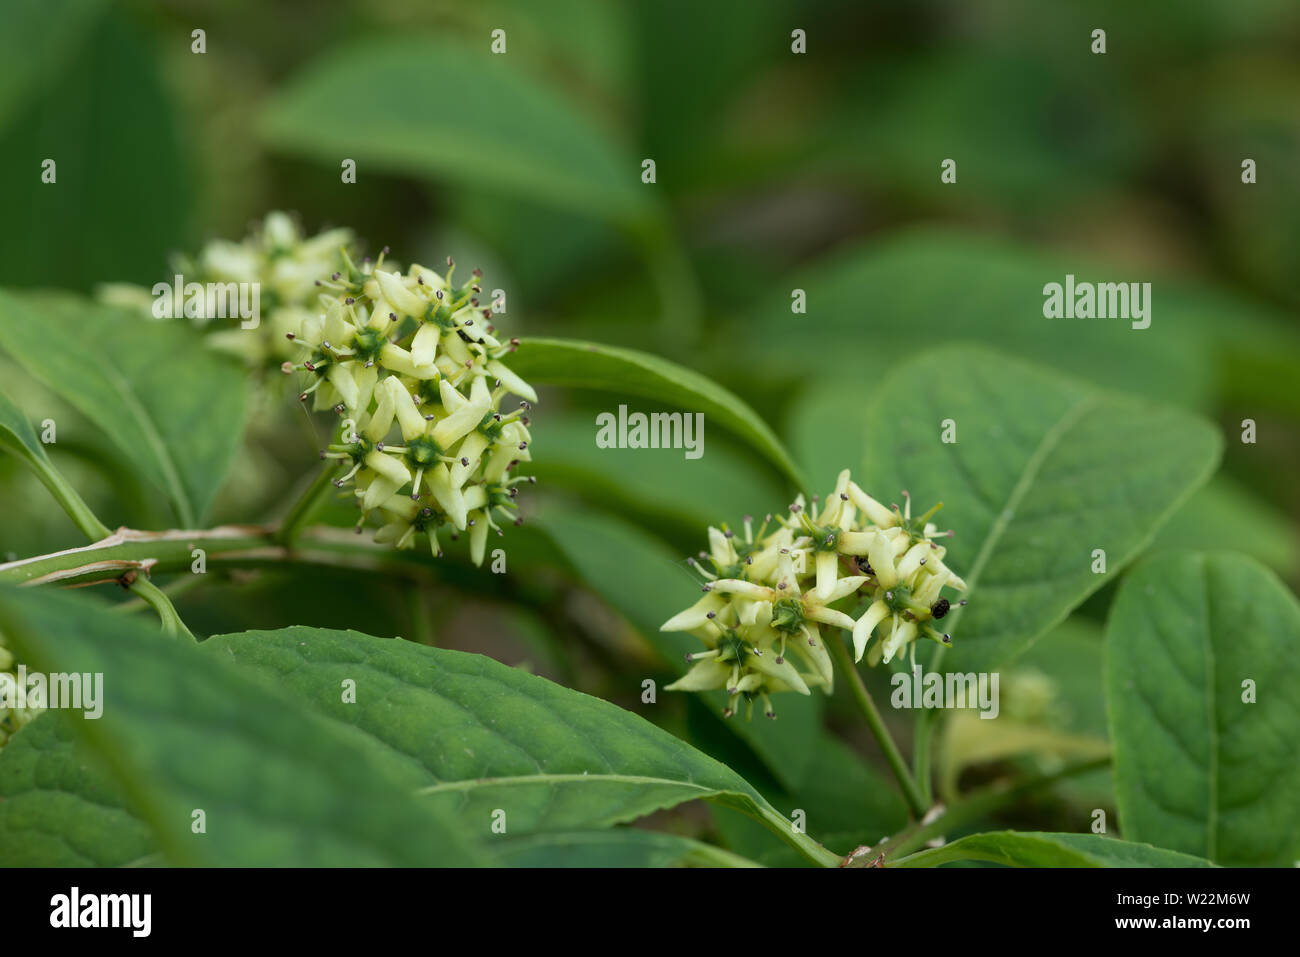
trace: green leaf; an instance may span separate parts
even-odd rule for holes
[[[929,343],[975,342],[1085,378],[1104,386],[1205,410],[1212,406],[1216,379],[1209,343],[1224,311],[1206,306],[1203,290],[1160,279],[1154,281],[1151,327],[1137,331],[1122,319],[1045,319],[1043,286],[1073,273],[1080,282],[1135,279],[1123,264],[1094,263],[962,231],[927,228],[909,230],[835,253],[772,286],[772,293],[745,321],[728,348],[742,352],[746,364],[789,376],[810,335],[834,349],[828,365],[805,364],[806,371],[840,387],[840,405],[850,417],[867,389],[900,358],[912,355]],[[797,287],[808,291],[807,316],[791,315],[789,289]],[[1234,299],[1230,312],[1236,317],[1259,311]]]
[[[1160,530],[1152,544],[1153,550],[1205,549],[1226,550],[1243,553],[1263,563],[1288,580],[1293,579],[1300,570],[1300,544],[1292,530],[1289,516],[1255,491],[1219,473],[1215,476],[1183,505]]]
[[[498,856],[509,866],[527,868],[572,868],[757,867],[761,865],[730,852],[682,836],[630,828],[616,828],[610,830],[535,834],[502,841],[497,847]]]
[[[685,653],[702,650],[698,640],[685,633],[663,633],[658,628],[676,613],[698,599],[700,585],[679,556],[673,554],[661,540],[615,517],[587,508],[566,507],[550,501],[536,516],[536,522],[544,529],[587,585],[626,617],[671,668],[675,677],[686,671]],[[821,735],[822,697],[787,694],[776,699],[778,719],[746,721],[741,714],[725,722],[727,727],[746,742],[784,785],[795,790],[806,780],[816,751],[809,744]],[[720,714],[728,700],[721,690],[703,696],[715,713]]]
[[[79,866],[116,867],[132,864],[152,855],[157,850],[150,827],[127,810],[123,789],[74,743],[75,723],[82,719],[51,710],[20,729],[0,750],[0,859],[8,866]]]
[[[1141,868],[1164,867],[1212,867],[1212,863],[1204,859],[1149,845],[1089,834],[1003,831],[971,835],[938,848],[923,850],[900,860],[893,865],[897,867],[931,867],[951,861],[986,861],[1014,867],[1108,867]]]
[[[693,799],[709,799],[745,810],[813,859],[834,860],[833,856],[802,835],[793,834],[789,822],[734,772],[635,714],[484,657],[348,632],[295,627],[273,632],[253,631],[210,638],[202,649],[262,672],[309,708],[363,733],[383,756],[385,765],[441,811],[455,815],[468,833],[492,840],[497,811],[503,811],[507,835],[592,829],[622,823]],[[348,679],[355,681],[356,703],[344,702],[339,690]]]
[[[955,531],[945,562],[970,584],[970,604],[950,616],[954,645],[948,661],[957,671],[986,671],[1011,661],[1138,554],[1158,528],[1209,475],[1217,460],[1222,442],[1211,424],[1175,409],[1104,392],[976,347],[947,347],[900,365],[882,382],[868,417],[867,490],[884,502],[901,501],[898,490],[909,489],[919,509],[944,502],[934,521]],[[941,441],[945,419],[955,423],[956,442]],[[1105,573],[1093,573],[1096,548],[1105,550]]]
[[[89,507],[54,466],[25,416],[4,393],[0,391],[0,447],[9,450],[28,465],[82,531],[94,541],[110,535],[109,529],[92,513]]]
[[[128,311],[65,294],[18,294],[0,291],[0,346],[34,376],[74,406],[111,438],[154,486],[165,493],[183,527],[194,527],[202,518],[235,454],[243,427],[245,389],[244,374],[238,364],[207,349],[180,323],[150,321]]]
[[[75,53],[104,4],[104,0],[70,0],[60,6],[57,16],[51,16],[48,6],[39,0],[11,0],[5,5],[6,29],[0,37],[0,61],[8,65],[0,79],[0,128],[40,90],[42,81],[47,79]]]
[[[597,429],[594,412],[554,412],[546,410],[544,440],[533,444],[529,470],[547,490],[558,486],[578,492],[584,502],[603,505],[677,541],[686,541],[698,550],[707,527],[725,522],[736,528],[744,514],[763,515],[785,501],[785,493],[773,474],[750,456],[741,454],[727,439],[708,434],[705,455],[697,460],[686,459],[680,449],[633,449],[599,448],[594,441]]]
[[[701,374],[651,354],[576,340],[529,338],[510,359],[510,368],[532,384],[567,386],[615,393],[622,404],[630,396],[666,402],[689,413],[703,413],[705,420],[703,454],[708,455],[708,427],[716,423],[750,444],[798,485],[803,484],[797,468],[773,431],[743,400]],[[608,411],[617,416],[617,408]]]
[[[1294,736],[1300,692],[1300,604],[1272,573],[1249,558],[1228,554],[1177,553],[1153,557],[1127,576],[1112,606],[1106,637],[1107,692],[1121,825],[1125,836],[1200,855],[1227,866],[1291,866],[1300,856],[1300,766],[1295,761]],[[1253,682],[1253,701],[1246,691],[1246,681]]]
[[[78,738],[108,765],[134,811],[150,825],[168,861],[177,865],[259,866],[467,865],[485,860],[452,821],[429,803],[415,799],[356,736],[302,710],[268,683],[195,646],[161,636],[153,624],[111,614],[102,603],[51,592],[6,587],[0,590],[0,628],[17,656],[34,672],[101,674],[102,715],[97,719],[66,715]],[[74,775],[70,796],[49,802],[32,826],[70,841],[85,829],[65,813],[103,787],[98,781],[81,791]],[[193,810],[206,811],[206,833],[191,831]],[[117,846],[111,837],[86,856],[109,857]],[[0,790],[13,790],[22,780],[6,777]]]
[[[190,162],[174,105],[160,74],[160,57],[123,5],[70,0],[53,13],[48,5],[23,2],[18,24],[8,20],[12,4],[6,3],[6,40],[21,47],[19,54],[5,50],[6,76],[17,70],[20,102],[5,103],[5,84],[0,81],[0,114],[11,113],[0,135],[0,181],[5,183],[5,229],[0,235],[0,285],[86,290],[102,282],[152,283],[162,278],[168,251],[187,244],[194,201]],[[43,182],[46,159],[55,161],[55,182]],[[44,22],[28,32],[23,21],[33,14]]]
[[[343,156],[356,160],[362,179],[374,170],[490,187],[623,223],[642,223],[656,216],[648,186],[642,184],[640,163],[544,79],[521,69],[513,56],[490,56],[485,36],[481,53],[464,45],[420,36],[360,41],[334,51],[290,81],[270,102],[261,120],[262,134],[276,147],[322,160],[337,173]]]
[[[0,444],[32,465],[50,465],[48,456],[43,445],[38,439],[27,418],[23,413],[4,393],[0,391]]]

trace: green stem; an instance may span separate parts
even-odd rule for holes
[[[930,822],[905,828],[886,843],[886,864],[926,845],[931,840],[980,818],[1019,799],[1027,794],[1069,778],[1107,767],[1112,759],[1107,757],[1093,758],[1069,764],[1059,770],[1008,782],[1001,782],[971,793],[954,804]]]
[[[873,735],[876,739],[901,788],[911,811],[920,820],[926,813],[929,804],[908,769],[899,749],[888,730],[855,665],[842,638],[835,635],[826,640],[836,660],[836,665],[847,680],[854,698]]]
[[[201,530],[140,531],[124,528],[93,544],[0,564],[0,583],[27,584],[82,584],[92,581],[116,581],[128,570],[159,572],[188,570],[192,562],[192,548],[203,547],[209,564],[226,564],[244,568],[287,563],[379,570],[406,570],[413,573],[426,564],[413,554],[364,541],[340,529],[315,528],[299,536],[301,543],[292,550],[279,543],[278,529],[270,526],[222,526]]]
[[[111,532],[94,514],[86,503],[59,472],[46,459],[29,453],[21,456],[30,465],[37,476],[50,492],[76,526],[92,541],[107,537]]]
[[[333,480],[339,468],[332,463],[321,471],[295,502],[286,516],[276,537],[277,542],[292,547],[301,530],[311,519],[317,509],[331,491]]]
[[[932,709],[921,709],[914,723],[913,758],[913,771],[928,805],[933,802],[933,777],[931,771],[931,755],[932,733],[935,725],[939,719],[939,713]],[[942,662],[947,649],[943,647],[936,647],[931,657],[929,671],[937,672]]]
[[[198,586],[203,581],[201,576],[193,574],[185,577],[176,579],[165,586],[159,586],[161,591],[170,599],[174,599]],[[136,597],[115,605],[112,610],[114,613],[131,614],[153,606],[142,598]]]
[[[134,594],[152,606],[160,617],[163,632],[168,635],[174,637],[183,635],[193,641],[197,640],[181,619],[167,595],[144,575],[139,575],[129,586]]]

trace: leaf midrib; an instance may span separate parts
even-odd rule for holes
[[[637,785],[663,785],[700,791],[702,796],[725,793],[736,793],[752,800],[753,796],[740,789],[713,787],[699,784],[695,782],[638,775],[566,773],[562,774],[540,774],[468,779],[444,782],[416,790],[416,794],[421,796],[436,793],[471,790],[482,787],[505,786],[520,784],[557,784],[583,782],[619,783]]]
[[[969,593],[974,593],[986,564],[1009,526],[1045,462],[1059,444],[1062,437],[1099,401],[1095,395],[1084,395],[1068,408],[1043,436],[1025,464],[1002,509],[995,515],[993,523],[980,548],[966,578]],[[949,630],[954,634],[965,605],[955,608],[955,618]]]
[[[164,473],[163,477],[178,513],[178,520],[186,527],[194,525],[194,512],[183,485],[176,465],[165,442],[148,412],[131,389],[129,383],[114,369],[106,365],[102,369],[106,382],[117,392],[148,443]]]

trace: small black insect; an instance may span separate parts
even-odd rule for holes
[[[874,576],[874,571],[865,557],[856,557],[856,564],[859,572],[864,575],[870,576]]]
[[[950,602],[945,598],[940,598],[931,605],[931,612],[934,619],[941,619],[950,611]]]

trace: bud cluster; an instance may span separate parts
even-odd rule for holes
[[[468,529],[473,561],[482,564],[489,529],[501,534],[496,517],[515,520],[517,483],[533,480],[509,476],[513,467],[531,459],[528,411],[537,394],[502,361],[519,342],[500,343],[493,335],[490,308],[480,308],[479,271],[459,286],[453,282],[454,262],[448,258],[446,275],[416,264],[404,273],[384,266],[385,250],[376,263],[365,260],[359,268],[343,250],[340,268],[320,281],[319,307],[286,337],[299,351],[298,361],[283,363],[284,372],[306,371],[312,380],[299,399],[312,398],[316,409],[332,409],[342,417],[336,440],[321,452],[322,458],[337,460],[345,467],[333,484],[352,487],[362,513],[357,532],[373,514],[382,522],[375,539],[408,549],[422,533],[434,555],[442,556],[437,532],[449,525],[453,539]],[[501,412],[503,401],[511,394],[522,399],[513,411]]]
[[[873,636],[877,638],[868,655],[869,664],[887,663],[923,637],[946,646],[952,639],[933,625],[948,614],[951,604],[941,593],[946,587],[965,592],[967,584],[942,562],[947,550],[933,540],[944,536],[930,520],[941,504],[913,519],[910,496],[904,491],[904,508],[886,507],[863,491],[844,470],[827,500],[808,509],[801,494],[785,516],[767,516],[756,533],[750,516],[745,518],[743,540],[725,526],[708,529],[710,549],[687,561],[703,580],[703,598],[662,625],[662,631],[688,631],[706,645],[706,651],[686,656],[694,665],[670,690],[697,691],[725,689],[730,697],[724,716],[733,714],[743,698],[751,714],[754,700],[760,700],[768,717],[775,717],[769,694],[784,690],[807,694],[814,685],[829,693],[833,683],[833,663],[824,643],[822,625],[851,632],[856,660],[861,660]],[[833,606],[849,607],[850,598],[857,600],[856,617]]]
[[[172,266],[188,280],[200,283],[257,283],[263,319],[255,329],[240,328],[237,320],[228,323],[204,321],[210,345],[241,356],[254,365],[276,364],[297,354],[286,342],[286,334],[298,331],[303,321],[315,311],[319,290],[316,283],[336,270],[340,249],[350,248],[354,238],[351,229],[334,228],[306,238],[292,217],[282,211],[269,212],[260,227],[238,243],[218,238],[207,243],[192,260],[179,256]]]

